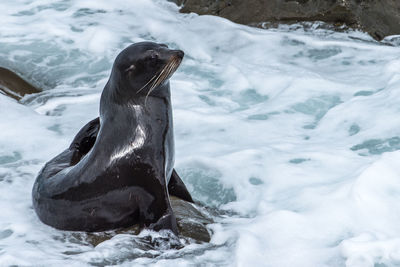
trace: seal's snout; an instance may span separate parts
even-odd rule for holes
[[[172,51],[174,55],[175,56],[179,58],[179,59],[183,59],[184,55],[184,52],[181,50],[174,50]]]

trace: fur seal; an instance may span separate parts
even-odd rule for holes
[[[61,230],[84,231],[101,231],[131,226],[135,224],[155,230],[169,229],[178,234],[176,219],[170,205],[169,194],[193,202],[190,194],[174,169],[174,146],[172,114],[169,79],[181,63],[184,53],[180,50],[170,50],[166,45],[149,42],[141,42],[129,46],[118,55],[113,65],[110,77],[102,92],[100,103],[100,117],[89,122],[76,135],[69,148],[48,162],[38,174],[32,190],[33,206],[40,220],[46,224]]]

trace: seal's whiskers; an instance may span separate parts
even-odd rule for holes
[[[152,88],[155,82],[162,74],[168,66],[169,62],[168,64],[166,64],[162,70],[154,75],[144,86],[139,89],[136,93],[138,93],[142,90],[153,81],[154,81],[153,85],[150,87]]]
[[[160,73],[158,73],[154,75],[144,86],[139,89],[136,93],[138,93],[142,90],[154,80],[159,74]]]
[[[146,106],[147,99],[151,92],[169,77],[171,73],[172,73],[176,70],[179,65],[177,61],[177,60],[174,59],[167,63],[158,76],[154,81],[147,94],[145,100],[145,104]]]

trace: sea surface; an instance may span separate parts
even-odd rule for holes
[[[388,37],[380,44],[364,33],[356,31],[337,33],[324,29],[323,24],[295,25],[266,30],[239,25],[218,17],[179,13],[176,5],[166,1],[136,0],[93,1],[83,0],[2,0],[0,4],[0,65],[14,70],[45,91],[23,98],[20,103],[0,94],[0,266],[240,266],[303,267],[344,266],[371,267],[400,266],[400,37]],[[204,244],[189,242],[180,250],[165,244],[156,245],[148,239],[162,238],[156,233],[145,231],[138,236],[121,234],[95,247],[86,241],[86,233],[58,231],[41,223],[32,208],[31,189],[37,173],[46,162],[66,148],[76,133],[84,124],[98,115],[99,99],[116,55],[129,44],[142,41],[161,42],[185,52],[184,61],[171,80],[176,148],[176,168],[196,201],[223,213],[208,229],[213,233],[211,242]]]

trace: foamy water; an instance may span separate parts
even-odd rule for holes
[[[238,25],[217,17],[179,14],[176,5],[163,1],[138,0],[132,1],[101,1],[5,0],[0,2],[0,65],[11,68],[44,89],[42,93],[24,98],[21,104],[0,94],[0,266],[63,266],[106,265],[197,266],[395,266],[400,265],[400,120],[400,38],[387,38],[384,45],[375,42],[367,35],[359,32],[335,33],[315,27],[307,31],[286,26],[275,30],[264,30]],[[225,212],[225,216],[209,227],[214,236],[209,244],[188,243],[183,249],[177,250],[163,244],[157,247],[149,245],[148,236],[156,238],[159,234],[144,232],[139,236],[119,235],[95,247],[87,243],[85,234],[58,231],[41,223],[32,209],[31,188],[37,173],[46,162],[64,149],[82,125],[97,116],[100,93],[107,80],[113,60],[120,50],[132,43],[145,40],[165,43],[186,53],[183,63],[171,80],[176,146],[176,168],[196,200]]]

